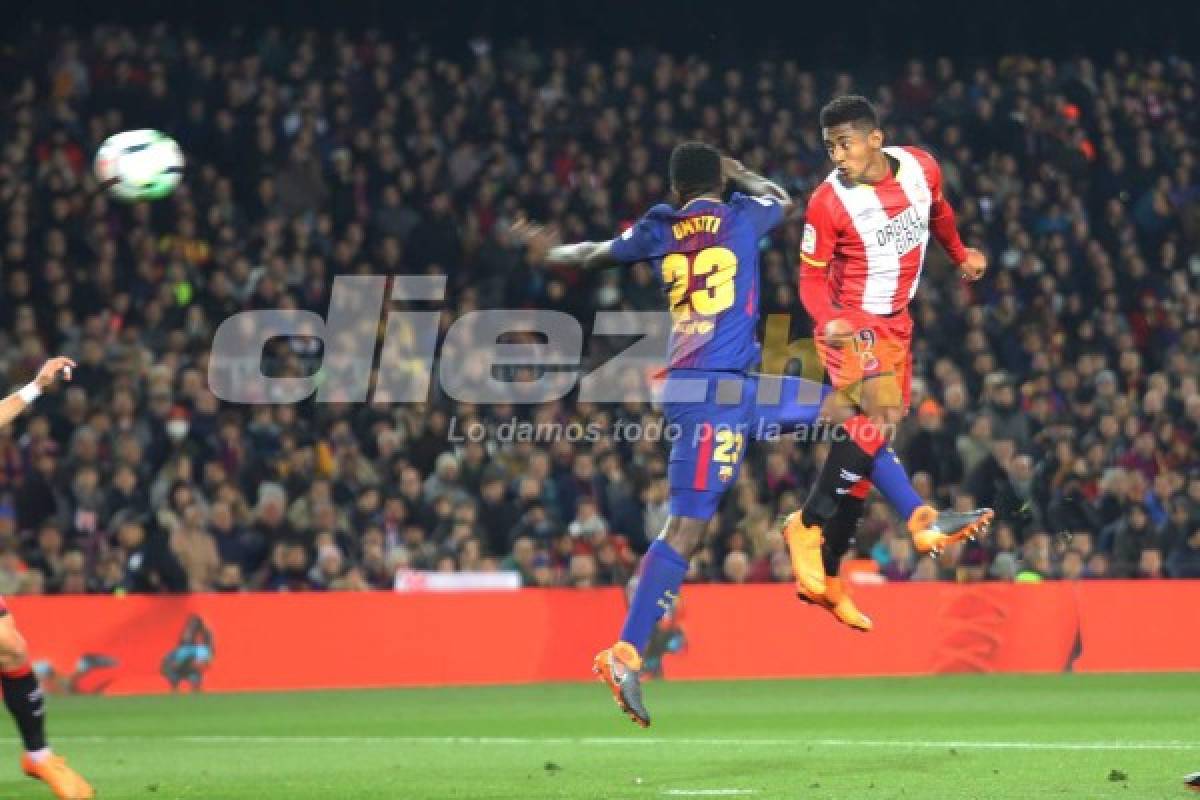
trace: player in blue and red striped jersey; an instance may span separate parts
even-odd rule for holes
[[[664,530],[642,559],[640,576],[619,641],[596,656],[593,669],[609,686],[618,705],[637,723],[647,727],[651,721],[642,701],[639,677],[642,654],[658,620],[675,604],[691,556],[700,545],[706,527],[727,488],[736,481],[745,453],[745,442],[757,432],[814,423],[826,391],[819,384],[783,377],[780,403],[756,403],[760,377],[749,372],[762,360],[756,332],[759,293],[759,240],[782,221],[792,199],[781,188],[699,141],[677,145],[670,158],[670,179],[677,206],[658,204],[615,240],[548,247],[551,234],[538,226],[519,225],[516,232],[531,243],[531,257],[591,269],[641,261],[653,262],[669,300],[671,323],[666,376],[660,389],[663,414],[679,435],[672,444],[668,470],[670,516]],[[727,203],[722,200],[727,180],[737,188]]]

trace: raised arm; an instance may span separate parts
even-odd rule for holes
[[[0,400],[0,427],[7,425],[29,407],[45,388],[52,384],[59,372],[63,372],[64,379],[70,380],[70,371],[76,364],[70,359],[62,356],[49,359],[44,363],[34,380],[24,387]]]
[[[786,190],[768,179],[748,169],[739,161],[727,156],[722,156],[722,169],[724,177],[738,189],[747,194],[754,196],[766,196],[778,201],[786,208],[790,208],[792,204],[792,199]]]
[[[953,208],[944,194],[940,167],[935,160],[929,157],[930,166],[929,171],[933,196],[930,208],[929,228],[933,236],[939,243],[953,262],[960,268],[962,277],[966,280],[973,281],[980,279],[986,271],[987,265],[986,255],[978,249],[966,247],[962,241],[957,227],[956,216]]]

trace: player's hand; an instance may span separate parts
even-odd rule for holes
[[[967,248],[966,253],[966,259],[959,265],[963,279],[969,281],[975,281],[981,278],[985,273],[987,266],[987,259],[985,254],[980,250],[973,248]]]
[[[744,165],[738,160],[728,156],[722,156],[721,160],[722,176],[727,180],[733,179],[737,175],[745,171]]]
[[[71,371],[77,365],[70,358],[59,356],[47,360],[39,370],[35,378],[35,382],[41,389],[45,389],[53,383],[58,374],[62,372],[64,380],[71,381]]]
[[[544,261],[548,250],[559,243],[559,233],[555,226],[540,225],[523,218],[513,224],[510,229],[510,234],[514,240],[526,246],[529,259],[539,264]]]
[[[855,334],[854,328],[848,321],[838,318],[833,318],[818,327],[818,336],[825,345],[834,349],[842,349],[849,346]]]

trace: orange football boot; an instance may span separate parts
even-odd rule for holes
[[[643,703],[639,675],[642,665],[642,660],[635,647],[629,643],[621,641],[612,647],[602,651],[595,656],[593,664],[593,673],[608,686],[618,707],[641,727],[646,728],[651,724],[650,716]]]
[[[954,543],[986,535],[994,516],[994,511],[989,508],[977,509],[969,512],[939,511],[928,505],[922,505],[913,512],[908,521],[907,526],[912,538],[915,549],[919,552],[940,555],[945,548]]]
[[[788,548],[795,578],[797,594],[803,598],[815,601],[824,596],[826,589],[826,579],[821,550],[823,539],[821,527],[804,525],[801,511],[795,511],[786,518],[783,531]]]
[[[853,629],[863,632],[868,632],[872,630],[873,624],[872,620],[858,609],[852,600],[841,578],[836,576],[826,578],[827,588],[825,596],[826,606],[839,621]]]
[[[45,783],[59,800],[92,800],[95,796],[94,790],[82,776],[68,766],[64,758],[57,755],[51,755],[37,763],[27,754],[21,757],[21,769],[27,776],[38,779]]]
[[[873,622],[856,607],[845,588],[841,578],[836,576],[826,576],[827,589],[823,595],[814,596],[798,591],[797,595],[801,600],[829,611],[842,623],[856,630],[867,633],[873,629]]]

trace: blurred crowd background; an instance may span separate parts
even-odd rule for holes
[[[1200,191],[1197,77],[1190,61],[1110,53],[1105,58],[875,61],[855,73],[810,69],[787,56],[724,63],[648,49],[558,49],[475,38],[451,56],[376,34],[298,30],[199,36],[164,25],[149,28],[36,29],[6,50],[0,92],[0,368],[12,390],[29,380],[44,357],[62,352],[80,362],[73,378],[0,435],[0,593],[386,589],[402,570],[518,571],[525,586],[624,585],[667,516],[663,441],[449,441],[448,431],[525,420],[600,426],[658,418],[649,404],[470,405],[451,401],[434,384],[427,403],[223,404],[208,391],[208,352],[216,325],[242,309],[295,308],[327,314],[333,278],[343,275],[444,274],[448,287],[441,328],[476,308],[547,308],[573,313],[587,331],[596,310],[664,308],[656,277],[647,263],[590,275],[531,264],[505,231],[520,216],[559,224],[568,240],[611,238],[666,195],[666,156],[685,137],[707,140],[783,185],[801,202],[829,170],[816,115],[830,96],[856,90],[878,103],[890,143],[922,145],[939,158],[965,241],[990,254],[987,278],[964,285],[935,244],[912,312],[917,323],[914,406],[896,441],[921,493],[939,506],[994,506],[1000,519],[989,539],[921,560],[885,504],[873,500],[850,557],[891,581],[1200,577]],[[791,574],[775,518],[801,504],[826,448],[789,440],[755,445],[690,571],[690,581],[785,581]],[[96,190],[90,159],[106,135],[144,126],[175,136],[189,160],[185,182],[169,200],[123,207]],[[799,218],[762,242],[763,314],[790,314],[793,338],[810,332],[795,287]],[[304,336],[271,344],[272,375],[307,375],[322,368],[322,342]]]

